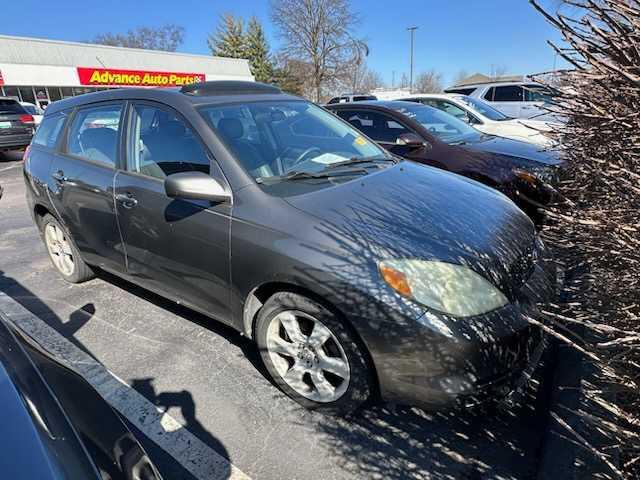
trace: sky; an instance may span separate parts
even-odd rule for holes
[[[545,41],[558,39],[557,33],[533,7],[525,0],[351,0],[353,11],[358,13],[361,19],[353,34],[367,42],[370,52],[367,62],[369,67],[379,72],[389,85],[395,74],[396,84],[404,73],[409,74],[410,38],[406,27],[415,26],[414,74],[432,69],[442,73],[445,85],[450,84],[459,71],[489,73],[492,64],[505,66],[508,74],[529,74],[552,70],[555,54]],[[0,34],[84,42],[103,32],[123,32],[137,26],[159,26],[170,22],[186,27],[185,40],[178,51],[208,55],[207,37],[216,28],[221,14],[226,12],[247,18],[254,15],[262,22],[272,49],[277,50],[279,43],[277,32],[269,19],[269,0],[237,0],[233,2],[214,0],[105,0],[98,2],[75,0],[46,1],[40,0],[3,1],[2,17],[13,21],[0,23]],[[552,3],[558,0],[543,0]]]

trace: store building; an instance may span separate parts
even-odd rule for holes
[[[13,97],[20,101],[33,103],[43,107],[56,100],[93,91],[111,88],[136,87],[175,87],[190,83],[208,80],[253,80],[247,60],[243,60],[209,56],[126,48],[0,35],[0,96]]]

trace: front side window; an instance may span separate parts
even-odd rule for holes
[[[67,148],[67,153],[89,160],[112,166],[116,166],[117,156],[118,134],[122,109],[122,104],[108,104],[110,105],[97,106],[80,109],[73,119],[69,133]]]
[[[155,106],[144,104],[136,104],[133,109],[130,134],[128,142],[127,167],[129,171],[156,178],[163,179],[174,173],[197,171],[210,174],[210,160],[204,148],[189,126],[172,112]]]
[[[396,110],[411,118],[419,123],[433,135],[446,143],[458,143],[476,138],[481,134],[466,123],[452,116],[434,108],[422,105],[417,105],[399,108]]]
[[[404,134],[411,133],[409,129],[389,116],[378,112],[363,110],[341,110],[337,112],[339,116],[347,121],[356,128],[364,133],[371,138],[378,142],[389,143],[396,143],[399,137]]]
[[[552,99],[553,92],[539,85],[526,85],[524,88],[524,97],[526,102],[530,102],[551,103]]]
[[[57,143],[58,138],[64,126],[67,115],[61,112],[44,117],[33,138],[33,143],[42,146],[49,148],[54,148]]]
[[[365,139],[359,132],[345,124],[329,112],[308,102],[302,101],[264,101],[241,105],[207,106],[200,109],[201,114],[231,151],[247,172],[260,181],[273,177],[280,177],[292,172],[318,173],[339,162],[347,161],[354,158],[379,157],[387,158],[386,152],[373,143]]]
[[[524,91],[522,87],[518,85],[513,85],[509,86],[503,86],[495,87],[495,92],[493,96],[493,101],[498,102],[522,102],[524,99]]]
[[[458,88],[448,89],[444,91],[447,93],[452,93],[464,95],[470,95],[476,90],[475,86],[470,88]]]

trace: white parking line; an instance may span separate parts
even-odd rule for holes
[[[10,170],[14,168],[17,168],[21,166],[21,164],[18,164],[14,165],[0,169],[0,173],[6,171]]]
[[[117,377],[103,366],[9,296],[0,291],[0,310],[16,325],[62,362],[83,376],[105,399],[114,408],[198,479],[206,480],[249,480],[248,476],[182,426],[176,419],[160,410],[152,403]]]

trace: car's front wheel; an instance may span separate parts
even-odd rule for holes
[[[263,362],[276,384],[289,396],[305,407],[331,414],[344,415],[356,409],[370,396],[372,389],[372,370],[362,347],[340,317],[313,300],[291,292],[279,292],[270,297],[259,312],[256,328],[256,338]]]
[[[76,246],[71,237],[56,218],[47,213],[42,219],[40,225],[45,245],[52,263],[60,275],[69,282],[74,283],[80,283],[93,278],[94,274],[90,267],[83,261]]]

